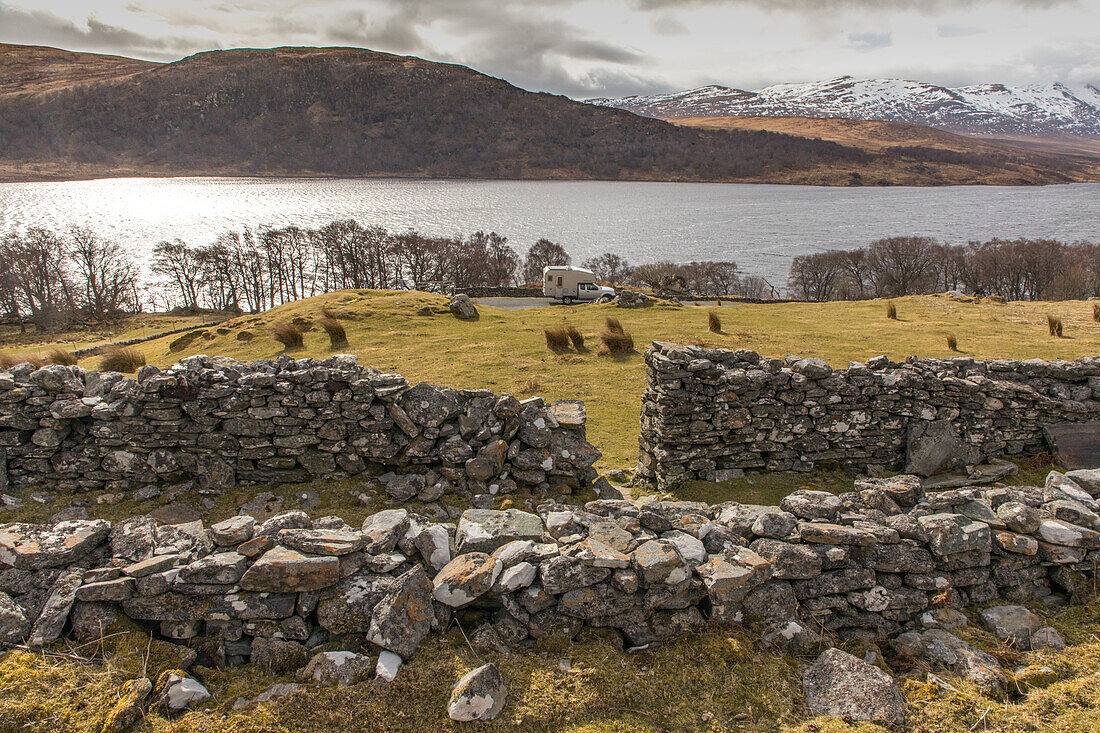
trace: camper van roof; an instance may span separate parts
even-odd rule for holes
[[[590,275],[594,275],[594,273],[589,269],[567,265],[548,265],[544,267],[544,273],[551,271],[570,271],[584,273]]]

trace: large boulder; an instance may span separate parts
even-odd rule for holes
[[[454,295],[449,304],[449,308],[452,314],[458,318],[466,320],[471,320],[478,317],[478,311],[468,295],[462,293]]]
[[[981,453],[973,446],[964,442],[950,420],[939,420],[929,421],[915,420],[910,425],[907,440],[907,448],[906,473],[928,477],[936,474],[956,470],[962,470],[980,463],[982,459]]]
[[[500,547],[512,541],[527,540],[538,542],[548,538],[540,516],[515,509],[507,509],[502,511],[482,509],[469,509],[464,511],[459,521],[455,540],[456,544],[456,554],[471,552],[491,553]]]
[[[947,670],[969,679],[980,687],[987,694],[999,694],[1003,691],[1005,683],[1005,675],[998,661],[991,655],[975,648],[957,637],[942,629],[930,629],[922,633],[919,646],[920,654],[938,668]]]
[[[299,679],[328,685],[349,686],[366,679],[371,671],[370,657],[347,651],[331,651],[317,653],[298,674]]]
[[[504,708],[507,697],[507,691],[500,673],[493,664],[486,664],[465,674],[454,686],[447,708],[448,715],[452,720],[459,721],[492,720],[498,717]]]
[[[1009,605],[986,608],[980,611],[979,615],[982,626],[1000,639],[1010,643],[1025,651],[1044,648],[1064,648],[1064,643],[1057,631],[1050,627],[1044,626],[1038,616],[1025,607],[1017,605]]]
[[[880,669],[839,649],[831,648],[822,653],[803,675],[803,688],[807,705],[815,714],[840,718],[851,721],[866,721],[889,726],[901,726],[905,721],[904,699],[891,677]]]
[[[243,589],[252,591],[281,593],[319,590],[335,584],[340,578],[339,559],[333,556],[308,556],[293,550],[278,546],[268,551],[243,574],[240,583]]]
[[[430,630],[434,615],[432,599],[433,587],[422,566],[417,565],[394,581],[386,594],[375,606],[368,634],[369,641],[406,659],[412,656],[420,642]]]
[[[0,527],[0,564],[11,565],[19,569],[30,570],[68,565],[82,558],[107,539],[111,529],[110,523],[103,520],[67,520],[51,526],[15,523]]]
[[[503,569],[503,563],[498,559],[481,552],[471,552],[457,557],[450,562],[438,573],[433,582],[433,595],[435,599],[448,606],[459,607],[466,605],[489,591],[496,581]]]

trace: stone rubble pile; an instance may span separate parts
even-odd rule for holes
[[[306,482],[358,474],[380,466],[397,467],[422,476],[393,490],[436,497],[446,493],[493,495],[523,489],[541,496],[560,496],[592,482],[599,451],[586,441],[584,403],[563,400],[547,406],[540,397],[523,400],[478,389],[457,390],[421,383],[410,385],[402,376],[360,367],[353,356],[339,355],[322,360],[294,359],[284,354],[276,359],[246,363],[204,356],[188,357],[164,371],[147,365],[133,378],[110,372],[87,372],[79,367],[18,365],[0,374],[0,492],[33,487],[68,490],[138,491],[153,485],[208,491],[246,483]]]
[[[642,403],[638,481],[665,489],[690,480],[723,481],[742,469],[807,470],[824,461],[884,473],[901,469],[926,476],[1008,455],[1034,454],[1044,450],[1044,425],[1100,419],[1100,357],[1083,357],[1075,361],[942,359],[910,359],[902,365],[881,356],[836,371],[818,358],[769,358],[748,350],[729,351],[657,342],[646,352],[647,384]]]
[[[584,626],[616,630],[626,647],[637,647],[710,623],[759,625],[762,644],[793,653],[815,652],[843,640],[894,638],[898,649],[998,689],[1004,682],[995,660],[951,635],[965,605],[1002,600],[1056,605],[1091,590],[1100,564],[1100,470],[1050,474],[1043,487],[1013,486],[926,494],[918,476],[857,480],[852,491],[838,496],[811,490],[794,491],[777,506],[659,501],[596,500],[578,507],[545,500],[534,514],[518,510],[468,509],[456,523],[433,523],[402,508],[380,511],[353,528],[337,517],[311,518],[302,511],[283,512],[262,522],[243,514],[206,526],[200,521],[171,525],[143,515],[114,523],[96,519],[0,525],[0,642],[46,645],[63,634],[92,639],[121,615],[146,624],[161,637],[191,648],[204,665],[235,665],[250,661],[281,672],[299,669],[299,681],[347,685],[372,674],[391,680],[425,637],[459,620],[475,640],[502,648],[527,646],[552,633],[575,637]],[[1021,649],[1061,645],[1056,633],[1025,609],[1010,607],[983,611],[983,626]],[[477,692],[498,687],[495,672],[472,676],[452,701],[452,713],[466,720],[488,715],[504,697]],[[877,693],[865,702],[883,720],[894,720],[891,704]],[[838,672],[823,668],[815,677],[826,681]]]

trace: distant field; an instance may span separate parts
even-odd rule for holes
[[[666,305],[628,311],[608,304],[507,311],[481,305],[479,321],[461,322],[449,314],[446,297],[409,291],[342,291],[283,306],[263,314],[238,317],[216,328],[201,329],[186,346],[169,349],[178,336],[160,338],[138,345],[150,363],[165,367],[183,356],[199,353],[245,359],[272,358],[282,351],[270,334],[272,323],[300,318],[313,323],[325,306],[335,309],[347,328],[350,345],[340,350],[357,355],[363,364],[404,374],[407,378],[458,387],[485,387],[522,396],[584,399],[589,411],[589,439],[605,453],[600,468],[629,468],[636,460],[640,397],[644,387],[644,366],[640,353],[619,359],[596,356],[597,336],[607,315],[621,319],[641,353],[653,339],[716,347],[745,348],[780,357],[790,353],[824,358],[837,368],[881,353],[899,361],[910,355],[1069,359],[1100,352],[1100,324],[1093,322],[1091,302],[980,304],[954,302],[944,297],[926,296],[896,299],[899,321],[885,318],[885,301],[740,305],[721,307],[722,334],[708,331],[707,307]],[[542,329],[564,323],[575,325],[585,336],[589,351],[556,355],[546,349]],[[296,355],[320,357],[333,353],[324,332],[315,326],[305,334],[305,349]],[[1049,337],[1046,321],[1047,313],[1063,318],[1065,339]],[[947,347],[947,333],[957,334],[960,353],[954,355]],[[94,369],[97,357],[84,359],[81,365]],[[426,306],[433,315],[417,315]]]

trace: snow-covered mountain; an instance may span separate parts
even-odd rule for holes
[[[1100,135],[1100,89],[1090,85],[1075,90],[1061,83],[1023,87],[989,84],[950,88],[919,82],[893,79],[860,80],[847,76],[825,81],[800,84],[782,84],[749,91],[714,85],[672,94],[586,100],[593,104],[621,108],[649,117],[762,116],[833,117],[868,120],[900,121],[970,133],[1021,135]]]

